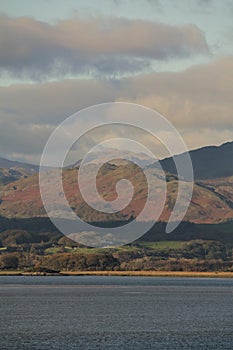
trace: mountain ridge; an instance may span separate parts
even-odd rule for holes
[[[193,150],[189,151],[190,157],[193,165],[194,175],[194,179],[198,180],[207,179],[212,179],[231,176],[233,175],[233,142],[227,142],[218,146],[207,146],[203,147]],[[160,163],[164,170],[168,172],[173,174],[177,174],[174,159],[178,159],[182,161],[186,154],[185,152],[181,154],[175,155],[172,157],[168,157],[161,160]],[[156,166],[156,163],[153,165]]]
[[[233,141],[229,141],[218,146],[214,145],[206,146],[189,151],[193,166],[194,172],[194,178],[198,180],[207,179],[213,179],[221,177],[233,176]],[[39,171],[39,165],[15,161],[0,157],[0,168],[13,169],[22,169],[30,175]],[[177,175],[176,166],[173,160],[178,158],[182,160],[187,153],[181,153],[158,160],[163,169],[169,173]],[[157,167],[157,162],[151,165],[146,165],[149,158],[141,159],[143,153],[138,153],[138,158],[136,153],[135,153],[135,163],[137,158],[139,160],[138,164],[141,166],[150,168]],[[81,161],[80,160],[71,166],[72,167],[80,165]],[[102,160],[105,160],[105,155],[101,154]],[[116,158],[119,151],[116,149]],[[89,161],[94,161],[93,156]],[[69,166],[65,167],[69,169]]]
[[[34,164],[26,163],[18,161],[8,160],[10,159],[0,157],[0,168],[11,169],[13,169],[17,168],[26,170],[30,171],[31,170],[35,171],[39,171],[39,166]]]
[[[77,174],[78,168],[65,168],[63,171],[63,187],[71,208],[85,221],[115,221],[128,220],[132,217],[137,217],[141,211],[145,204],[147,196],[147,190],[145,186],[145,172],[152,176],[153,186],[159,189],[161,182],[160,170],[157,169],[156,164],[143,169],[131,162],[124,161],[115,164],[107,163],[101,167],[97,179],[97,187],[100,194],[109,203],[116,198],[116,191],[115,186],[120,179],[125,178],[132,183],[135,189],[134,195],[130,204],[115,216],[101,214],[100,216],[94,211],[84,202],[80,193],[77,181]],[[196,180],[194,186],[194,190],[191,202],[185,220],[200,223],[218,223],[233,218],[233,177],[232,156],[233,142],[229,142],[220,146],[210,146],[191,151],[191,155],[196,154],[195,163],[199,157],[199,154],[204,152],[200,167],[201,171],[204,158],[209,156],[209,150],[219,153],[217,158],[223,157],[225,151],[225,157],[221,167],[216,167],[221,170],[221,176],[226,172],[231,175],[217,178],[215,176]],[[14,169],[16,176],[20,179],[9,178],[9,172],[7,168],[3,174],[3,181],[5,176],[6,183],[0,181],[0,215],[11,218],[16,217],[27,217],[46,216],[40,196],[38,173],[33,168],[31,174],[19,173]],[[167,221],[170,215],[176,199],[178,184],[177,176],[165,171],[167,184],[167,196],[165,206],[161,216],[160,220]],[[153,216],[153,211],[159,200],[157,198],[157,202],[151,205],[147,220],[152,220]],[[93,171],[92,165],[88,164],[86,172],[91,176]],[[87,189],[90,185],[91,177],[87,176],[86,183]],[[170,165],[171,158],[163,160]],[[60,208],[55,195],[56,204],[55,207]],[[211,159],[212,165],[215,165],[215,159]],[[205,165],[204,174],[206,174],[207,169]],[[53,169],[50,169],[52,175]],[[185,178],[182,181],[186,182]]]

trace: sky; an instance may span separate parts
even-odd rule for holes
[[[39,162],[42,151],[48,138],[58,124],[77,111],[95,104],[107,102],[133,102],[156,110],[169,120],[178,130],[191,150],[207,145],[217,145],[233,140],[233,101],[232,97],[233,85],[233,0],[137,0],[133,1],[121,0],[101,0],[97,1],[71,0],[64,1],[60,0],[0,0],[0,157],[35,163]]]

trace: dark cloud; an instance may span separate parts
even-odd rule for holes
[[[0,16],[0,69],[16,76],[28,76],[34,79],[46,78],[48,76],[64,76],[71,73],[76,74],[90,73],[92,74],[105,73],[109,75],[137,72],[149,66],[152,60],[165,60],[176,57],[185,57],[201,53],[208,54],[208,47],[203,33],[194,25],[186,25],[181,27],[168,25],[141,20],[134,20],[114,18],[69,19],[50,24],[26,17],[16,18],[10,18],[6,16]]]

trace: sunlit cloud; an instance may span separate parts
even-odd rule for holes
[[[204,33],[195,24],[188,24],[179,26],[141,20],[111,17],[83,19],[77,18],[57,21],[54,25],[27,17],[12,18],[2,15],[0,19],[0,68],[3,74],[7,73],[15,77],[28,77],[36,80],[47,79],[51,77],[64,77],[70,74],[76,75],[80,74],[110,76],[126,74],[131,74],[149,69],[153,60],[165,60],[189,57],[199,54],[209,54],[209,50]]]

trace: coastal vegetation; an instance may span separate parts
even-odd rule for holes
[[[231,233],[233,223],[230,221],[226,223],[217,225],[199,225],[191,223],[182,223],[171,237],[163,232],[164,224],[160,223],[156,224],[153,229],[137,241],[125,246],[108,248],[94,248],[81,246],[68,238],[60,234],[56,229],[45,231],[40,231],[41,225],[32,224],[31,218],[21,220],[14,220],[14,224],[9,220],[13,228],[5,230],[3,223],[0,234],[0,271],[17,271],[41,273],[57,273],[63,271],[123,271],[151,271],[194,272],[209,272],[213,271],[226,272],[233,272],[233,258],[232,254],[233,242]],[[49,221],[45,221],[50,226]]]

